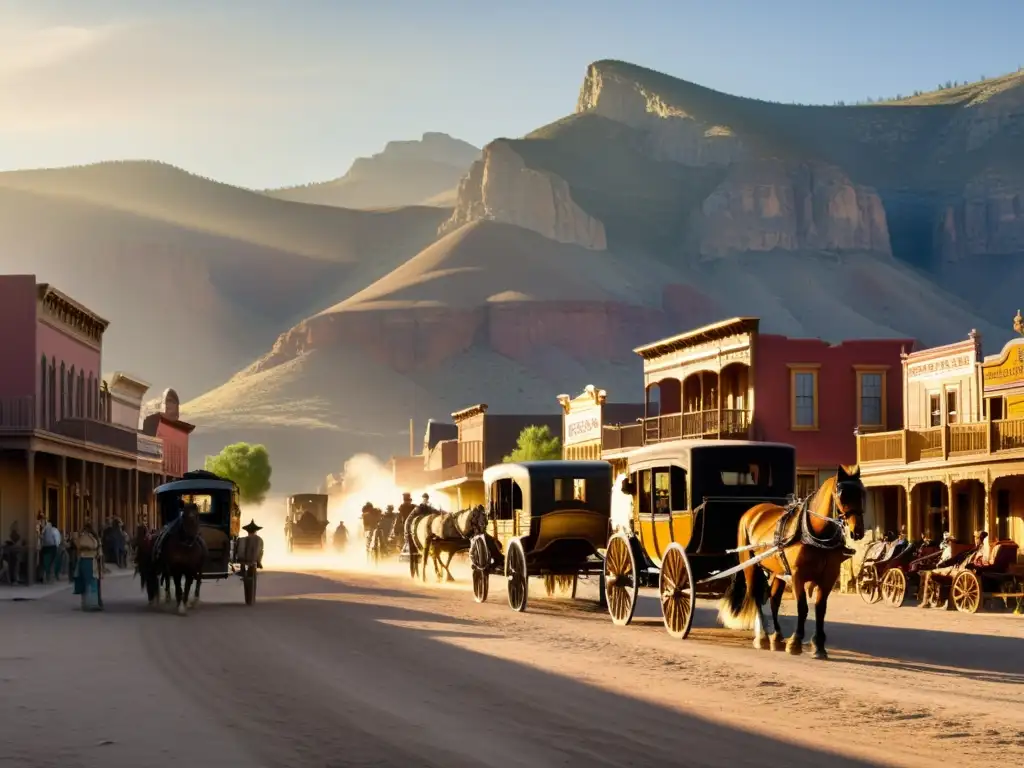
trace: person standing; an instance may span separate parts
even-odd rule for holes
[[[60,532],[49,520],[45,520],[43,526],[40,537],[40,550],[42,566],[42,583],[50,583],[56,575],[54,570],[57,564],[57,555],[61,540]]]
[[[81,610],[86,611],[97,611],[103,608],[100,588],[103,566],[101,541],[93,528],[91,520],[86,519],[81,532],[76,535],[75,544],[78,556],[75,571],[74,594],[81,596]]]

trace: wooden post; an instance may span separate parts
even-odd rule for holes
[[[66,533],[71,528],[68,512],[67,498],[68,494],[67,481],[67,457],[61,454],[60,461],[60,489],[58,503],[58,526],[62,533]]]
[[[35,451],[30,448],[27,452],[27,480],[28,484],[27,501],[27,513],[23,519],[28,520],[23,540],[28,540],[28,550],[26,559],[27,573],[27,582],[30,586],[36,582],[36,569],[38,565],[38,533],[36,523],[36,513],[37,507],[36,500]]]

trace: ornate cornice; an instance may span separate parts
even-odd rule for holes
[[[41,320],[97,349],[101,347],[103,334],[110,323],[85,307],[46,283],[37,285],[37,296],[39,316]]]

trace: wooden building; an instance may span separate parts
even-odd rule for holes
[[[565,460],[601,460],[603,447],[602,435],[604,424],[641,423],[645,410],[643,403],[607,403],[607,391],[588,385],[579,396],[572,398],[566,394],[559,395],[557,399],[563,410],[562,429],[562,453]]]

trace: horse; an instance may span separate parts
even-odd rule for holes
[[[203,569],[207,554],[207,547],[200,533],[198,507],[188,504],[179,518],[164,528],[157,536],[153,546],[154,550],[148,590],[151,597],[159,590],[157,580],[162,577],[165,585],[165,602],[170,602],[170,580],[174,583],[178,615],[185,615],[193,582],[197,585],[192,607],[197,607],[199,603]],[[185,582],[183,591],[181,582],[183,577]]]
[[[738,549],[741,564],[757,556],[757,551],[778,546],[778,552],[737,573],[719,604],[719,621],[729,629],[755,629],[754,648],[761,650],[783,650],[783,641],[778,616],[787,576],[791,582],[798,609],[796,630],[784,647],[792,655],[801,655],[808,609],[808,588],[815,587],[815,631],[812,643],[814,659],[828,659],[824,627],[828,598],[838,580],[842,563],[853,554],[845,545],[846,533],[855,541],[864,538],[864,488],[858,467],[840,466],[836,475],[825,481],[812,496],[786,508],[769,503],[758,504],[745,512],[739,522]],[[766,573],[771,576],[770,595],[771,633],[764,632],[762,608],[769,585]],[[834,503],[839,519],[828,516]]]
[[[414,513],[408,518],[406,526],[407,535],[410,536],[410,551],[413,545],[422,553],[422,573],[425,580],[427,558],[432,557],[438,583],[442,580],[443,574],[447,574],[447,582],[455,581],[450,571],[450,564],[455,554],[466,549],[468,542],[472,537],[486,532],[487,522],[487,515],[483,505],[455,513],[441,511]],[[441,555],[447,555],[445,562],[441,563]]]

